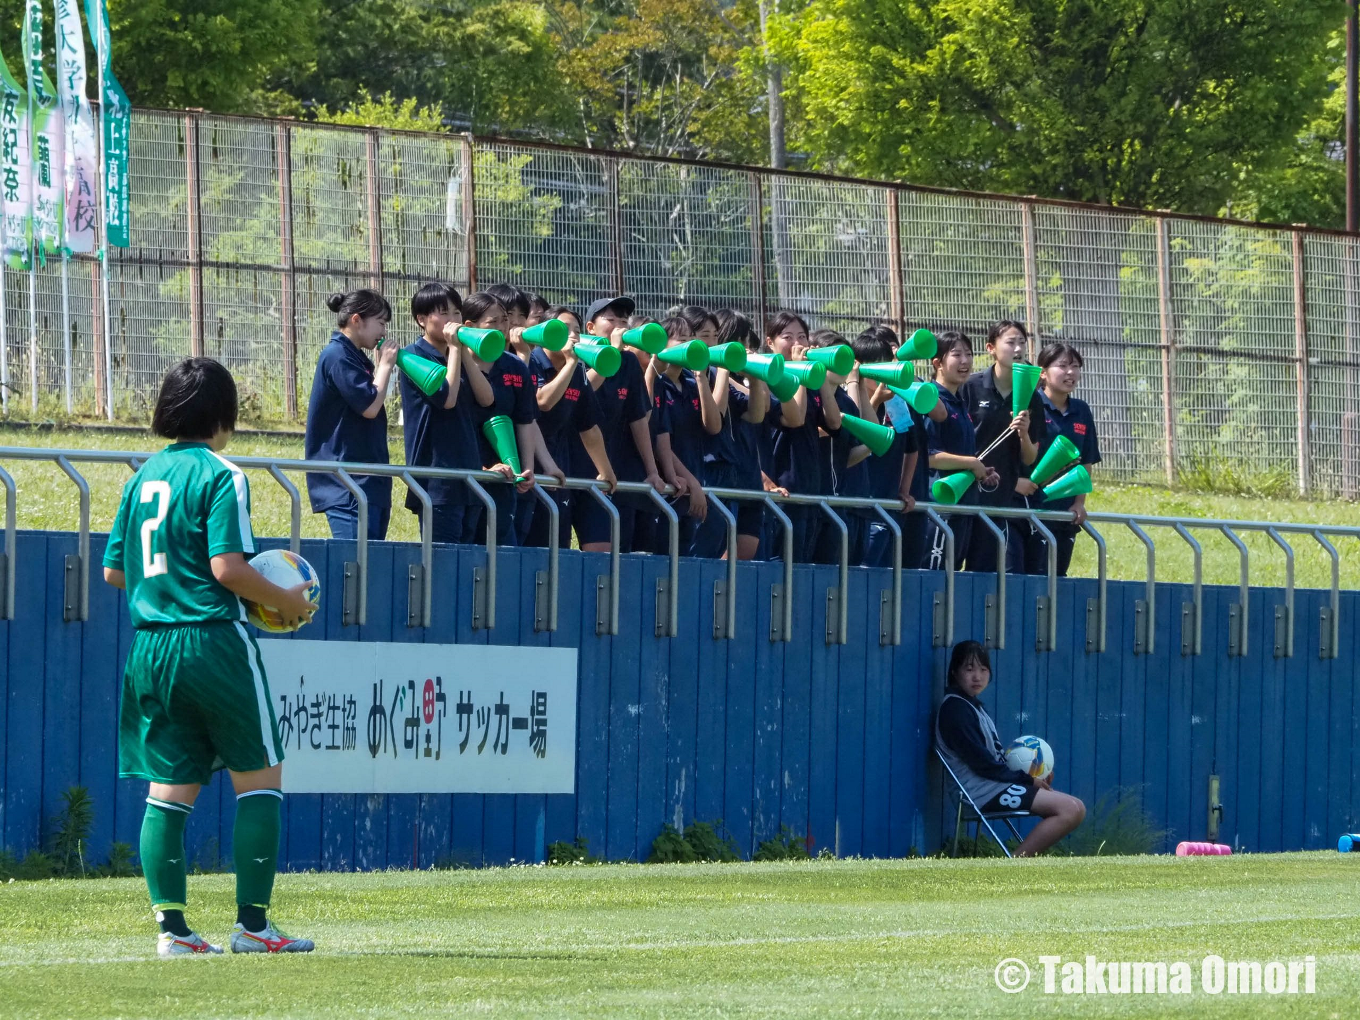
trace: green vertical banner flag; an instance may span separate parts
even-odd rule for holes
[[[61,229],[64,218],[64,131],[56,90],[42,67],[42,0],[27,0],[23,36],[28,79],[32,156],[32,243],[40,263],[46,265],[46,255],[56,253],[61,243]]]
[[[63,180],[65,197],[62,247],[66,253],[88,253],[94,250],[98,185],[98,157],[92,112],[86,94],[86,71],[84,38],[81,26],[78,0],[56,0],[58,89],[65,137]]]
[[[27,271],[31,263],[30,226],[31,211],[30,188],[31,179],[30,138],[27,92],[17,83],[0,53],[0,222],[5,260],[13,269]]]
[[[129,165],[131,112],[129,100],[111,70],[111,38],[105,0],[85,0],[86,19],[98,56],[103,149],[105,205],[105,234],[107,244],[120,247],[130,247],[130,194]]]

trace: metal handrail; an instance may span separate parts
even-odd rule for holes
[[[1249,550],[1236,531],[1262,533],[1286,554],[1284,655],[1293,654],[1294,553],[1285,535],[1304,535],[1319,543],[1332,559],[1330,603],[1324,621],[1323,654],[1336,655],[1339,632],[1340,553],[1328,538],[1360,539],[1360,527],[1277,522],[1206,519],[1091,512],[1080,525],[1098,547],[1097,627],[1093,651],[1105,649],[1107,601],[1107,549],[1095,522],[1126,526],[1147,546],[1147,651],[1152,651],[1156,576],[1156,545],[1143,528],[1170,528],[1191,545],[1195,558],[1196,631],[1202,606],[1202,551],[1187,529],[1217,529],[1237,546],[1241,559],[1240,593],[1244,612],[1249,589]],[[367,579],[367,501],[354,476],[375,476],[401,479],[421,503],[422,589],[419,615],[422,626],[430,626],[433,513],[421,479],[462,480],[487,509],[486,563],[479,627],[495,627],[496,550],[494,501],[481,483],[508,484],[501,474],[475,470],[244,456],[230,458],[239,469],[267,471],[290,500],[290,548],[300,547],[301,495],[286,472],[331,474],[354,495],[359,512],[356,623],[366,623]],[[955,580],[953,565],[954,537],[948,517],[979,517],[997,536],[999,553],[1004,549],[1005,533],[992,519],[1024,519],[1039,527],[1047,543],[1051,533],[1041,522],[1073,523],[1073,513],[1013,507],[948,506],[922,502],[909,511],[897,500],[791,494],[713,487],[704,491],[719,499],[758,501],[770,509],[783,528],[784,570],[782,617],[771,638],[788,640],[792,626],[792,524],[781,505],[815,506],[845,530],[836,509],[874,510],[894,532],[893,577],[893,639],[899,640],[901,604],[901,535],[891,514],[920,513],[942,529],[946,542],[944,636],[947,643],[953,643]],[[76,463],[119,464],[136,470],[151,453],[0,446],[0,460],[49,461],[65,473],[80,491],[78,594],[69,614],[76,619],[88,619],[90,521],[88,483],[75,467]],[[606,632],[617,633],[619,540],[618,513],[596,480],[542,478],[535,485],[535,495],[555,519],[557,506],[545,489],[589,489],[611,516],[610,608]],[[17,522],[17,488],[11,475],[0,467],[6,502],[1,618],[13,619]],[[617,491],[648,495],[668,519],[671,531],[668,633],[678,634],[678,516],[659,492],[647,484],[620,482]],[[844,643],[848,636],[848,534],[843,534],[838,574],[840,603],[833,636]],[[557,627],[558,545],[555,526],[549,541],[549,630]],[[736,558],[729,551],[726,631],[734,633]],[[998,568],[997,640],[1004,643],[1004,557]],[[735,549],[735,516],[719,503],[727,525],[730,550]],[[1055,544],[1050,544],[1049,595],[1056,591]],[[1050,626],[1056,627],[1056,608],[1050,615]]]

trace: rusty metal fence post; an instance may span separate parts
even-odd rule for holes
[[[752,262],[753,310],[755,314],[755,324],[760,336],[763,336],[768,313],[765,268],[764,222],[764,197],[762,176],[757,170],[749,173],[749,204]]]
[[[899,191],[895,188],[889,188],[887,198],[887,221],[889,265],[890,315],[899,338],[906,339],[905,321],[905,289],[902,266],[899,202]]]
[[[1298,489],[1300,496],[1307,496],[1310,490],[1311,445],[1309,423],[1310,394],[1309,390],[1306,285],[1304,258],[1303,235],[1299,230],[1293,230],[1292,237],[1294,313],[1296,356],[1297,407],[1297,443]]]
[[[1155,219],[1156,235],[1156,255],[1162,385],[1163,395],[1164,460],[1165,474],[1168,485],[1174,484],[1176,479],[1175,404],[1175,373],[1174,369],[1175,341],[1175,329],[1170,297],[1170,255],[1167,222],[1163,216]]]
[[[610,270],[614,294],[621,295],[625,293],[624,254],[619,177],[619,160],[609,157],[600,157],[606,189],[607,226],[609,242]]]
[[[281,324],[283,347],[283,379],[285,412],[290,421],[298,418],[297,386],[297,329],[295,305],[296,293],[292,201],[291,148],[291,126],[284,121],[276,125],[276,141],[280,216],[281,262]]]
[[[366,186],[366,196],[369,225],[369,267],[370,285],[381,293],[383,288],[382,214],[378,148],[379,138],[377,130],[369,130],[366,134],[367,175]]]
[[[464,136],[462,149],[463,167],[462,209],[465,234],[467,277],[467,288],[469,292],[475,291],[477,286],[476,218],[475,203],[475,157],[473,136],[469,133]]]
[[[187,241],[189,264],[189,304],[191,355],[197,357],[204,356],[204,319],[202,238],[199,148],[198,130],[199,118],[197,111],[187,112],[184,119],[185,141],[186,201]]]
[[[1030,359],[1032,364],[1037,356],[1037,348],[1042,345],[1042,326],[1039,307],[1037,277],[1037,241],[1033,205],[1029,202],[1021,202],[1021,214],[1025,301],[1027,326],[1030,337]]]

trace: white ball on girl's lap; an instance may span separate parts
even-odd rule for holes
[[[320,607],[321,590],[316,571],[302,556],[285,549],[272,549],[259,554],[249,561],[251,566],[269,581],[283,588],[291,588],[303,582],[310,582],[305,594],[314,607]],[[283,615],[275,608],[243,599],[249,621],[260,629],[270,633],[285,633],[295,629],[285,625]]]
[[[1037,736],[1027,735],[1016,738],[1010,743],[1005,752],[1006,762],[1010,768],[1024,772],[1036,779],[1044,779],[1053,773],[1053,753],[1046,741]]]

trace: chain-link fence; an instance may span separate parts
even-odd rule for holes
[[[326,294],[363,285],[382,287],[397,310],[396,336],[412,330],[403,313],[408,295],[425,279],[449,279],[462,290],[505,280],[577,308],[606,294],[627,293],[653,316],[681,302],[739,309],[759,322],[781,307],[801,312],[816,326],[854,332],[871,320],[970,332],[980,355],[987,325],[1002,318],[1026,322],[1039,343],[1062,339],[1080,346],[1087,362],[1081,393],[1094,406],[1109,474],[1126,479],[1238,476],[1245,484],[1353,497],[1360,488],[1359,238],[1339,234],[932,190],[728,166],[624,157],[558,147],[207,115],[137,111],[132,132],[132,248],[113,251],[107,274],[111,312],[107,339],[99,311],[104,283],[97,260],[77,257],[64,267],[55,259],[35,275],[5,273],[5,394],[10,417],[60,414],[68,393],[75,413],[145,421],[165,367],[193,351],[220,357],[238,377],[247,421],[298,422],[305,413],[315,356],[331,330]]]

